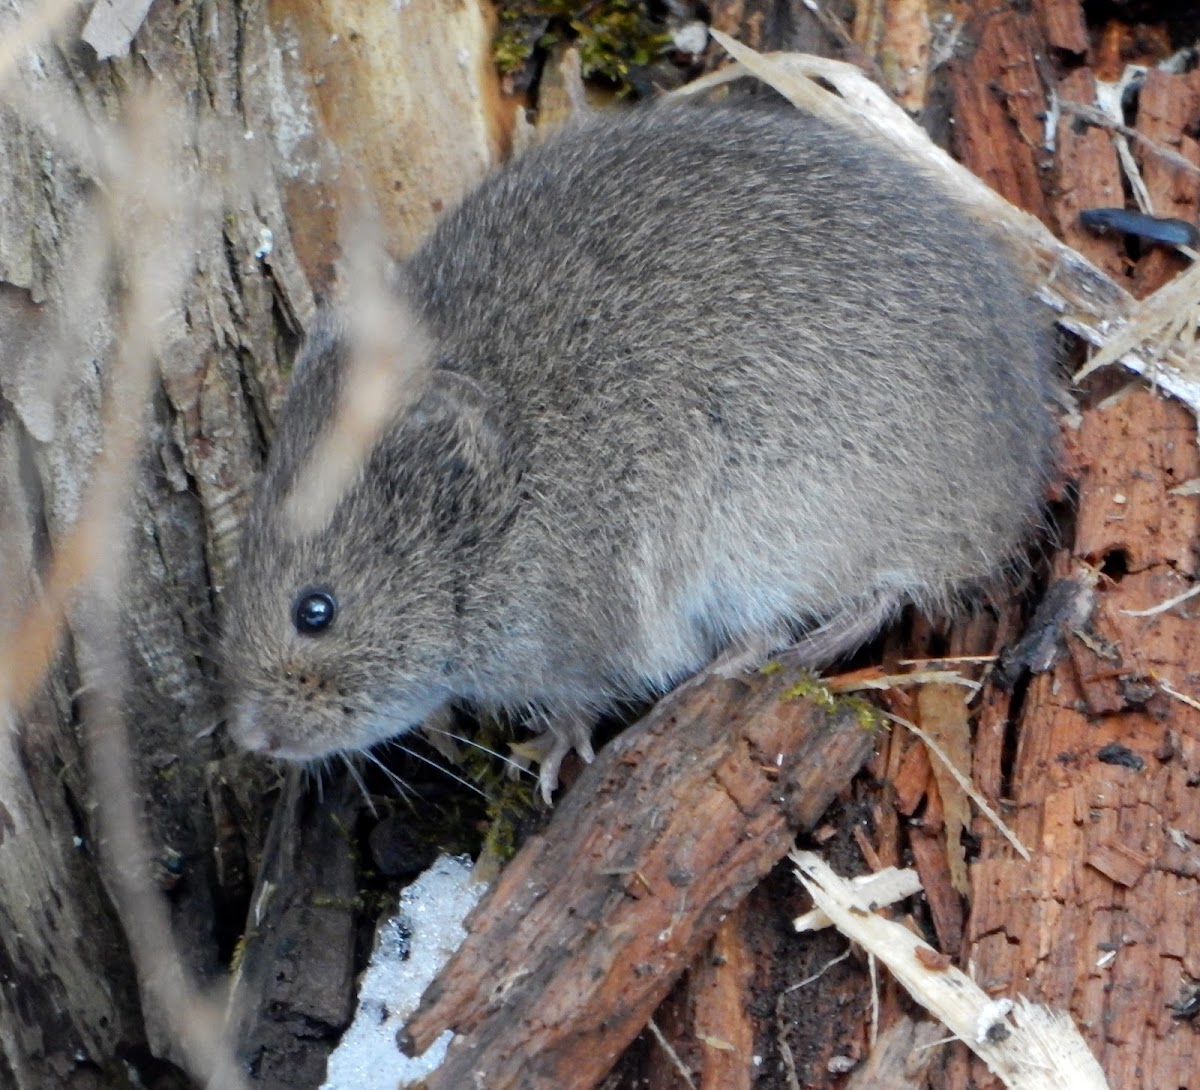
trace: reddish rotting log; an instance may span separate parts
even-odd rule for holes
[[[852,710],[828,711],[808,697],[791,670],[779,669],[730,681],[711,671],[665,697],[648,716],[600,753],[558,808],[546,832],[526,843],[467,922],[468,938],[424,998],[401,1038],[406,1051],[421,1052],[447,1027],[458,1033],[444,1063],[428,1080],[428,1090],[486,1084],[490,1090],[591,1087],[601,1079],[731,910],[789,850],[797,831],[811,827],[866,760],[874,741]]]

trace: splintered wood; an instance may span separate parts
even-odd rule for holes
[[[1200,1038],[1170,1007],[1200,975],[1200,675],[1200,635],[1196,599],[1148,616],[1131,616],[1179,594],[1197,567],[1198,509],[1196,498],[1172,496],[1169,489],[1200,474],[1193,419],[1186,409],[1138,386],[1085,415],[1078,443],[1082,482],[1076,553],[1112,573],[1097,584],[1097,608],[1088,624],[1064,632],[1066,655],[1030,684],[1011,781],[1012,821],[1019,836],[1036,850],[1035,864],[1024,864],[984,828],[982,858],[973,866],[966,957],[975,964],[976,980],[999,995],[1019,990],[1074,1013],[1114,1087],[1182,1087],[1192,1085],[1200,1068]],[[1069,561],[1062,559],[1059,574],[1070,574]]]
[[[837,929],[866,948],[918,1002],[945,1024],[1011,1090],[1109,1090],[1103,1073],[1069,1016],[1029,1001],[1024,995],[994,1000],[945,955],[933,949],[907,927],[877,914],[857,884],[843,880],[817,853],[797,850],[790,857],[796,865],[796,876]]]
[[[444,1064],[428,1079],[429,1090],[474,1086],[479,1075],[490,1090],[593,1087],[650,1019],[654,1009],[740,901],[790,849],[796,830],[811,827],[867,758],[875,737],[849,713],[829,714],[799,694],[793,673],[779,670],[742,680],[703,677],[668,696],[640,723],[607,747],[566,796],[545,833],[526,843],[467,922],[468,939],[429,991],[407,1028],[406,1049],[419,1054],[448,1026],[458,1033]],[[720,1030],[709,1018],[729,997],[709,996],[700,1006],[716,1052]],[[744,1032],[732,1026],[738,1045],[729,1061],[745,1067]],[[736,951],[737,937],[727,933],[721,942]]]
[[[1055,576],[1095,582],[1090,620],[1073,615],[1060,623],[1060,650],[1036,671],[1018,709],[1002,689],[984,691],[979,713],[972,779],[992,798],[1010,797],[1006,817],[1035,858],[1024,864],[993,828],[976,818],[981,857],[972,865],[962,964],[973,964],[975,980],[998,997],[1020,991],[1073,1015],[1114,1088],[1169,1088],[1198,1086],[1200,1033],[1176,1013],[1200,976],[1200,636],[1198,598],[1146,613],[1190,588],[1198,567],[1200,504],[1184,485],[1200,475],[1195,418],[1182,405],[1111,370],[1093,388],[1078,433],[1067,432],[1069,475],[1078,477],[1079,506],[1073,548],[1055,558]],[[1154,213],[1196,221],[1200,174],[1169,159],[1170,154],[1200,165],[1194,133],[1200,117],[1200,77],[1153,69],[1170,52],[1164,24],[1134,27],[1115,20],[1098,29],[1092,47],[1072,29],[1084,10],[1075,0],[1040,0],[1032,14],[971,3],[980,46],[952,80],[959,147],[970,166],[1044,220],[1126,288],[1141,296],[1158,288],[1185,265],[1172,251],[1089,234],[1078,222],[1078,210],[1096,205],[1125,206],[1126,183],[1113,129],[1084,123],[1075,107],[1092,108],[1100,81],[1116,83],[1129,63],[1149,64],[1127,140]],[[1047,83],[1062,111],[1051,131],[1038,135],[1027,111],[1046,109],[1044,46],[1075,52],[1090,61]],[[913,813],[920,767],[909,760],[900,799]],[[1052,165],[1055,181],[1049,202],[1029,188],[1033,174]],[[962,1087],[969,1075],[960,1054],[947,1069],[945,1086]],[[970,1075],[981,1088],[997,1085],[975,1060]],[[1024,94],[1013,95],[1011,73],[1024,71]]]
[[[1027,14],[996,9],[996,15],[979,17],[974,28],[979,35],[978,49],[951,67],[950,80],[956,118],[957,149],[962,162],[1006,199],[1046,222],[1049,218],[1041,183],[1038,159],[1028,151],[1044,144],[1047,103],[1037,71],[1034,42],[1037,31]]]

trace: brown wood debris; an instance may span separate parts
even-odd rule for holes
[[[351,1016],[353,927],[356,898],[354,863],[347,849],[346,832],[362,802],[346,783],[318,804],[312,793],[303,790],[304,777],[297,767],[289,773],[267,837],[249,926],[244,934],[229,1005],[231,1033],[237,1055],[255,1074],[256,1086],[320,1085],[328,1053]]]
[[[999,996],[1019,992],[1073,1013],[1114,1088],[1195,1086],[1200,1064],[1200,1037],[1168,1007],[1200,972],[1200,710],[1185,701],[1199,697],[1196,612],[1192,600],[1153,616],[1131,617],[1187,589],[1196,573],[1200,501],[1171,491],[1200,474],[1195,419],[1189,411],[1138,382],[1121,388],[1115,373],[1097,383],[1079,433],[1069,437],[1080,497],[1072,547],[1054,560],[1059,578],[1100,570],[1091,622],[1065,627],[1063,651],[1049,670],[1034,677],[1018,710],[1000,690],[984,693],[976,735],[973,780],[993,798],[1009,797],[1008,818],[1035,858],[1024,864],[991,826],[975,819],[982,854],[973,866],[962,964],[973,963],[977,982]],[[1086,55],[1087,63],[1066,72],[1054,88],[1065,108],[1057,127],[1049,217],[1064,239],[1140,296],[1156,288],[1183,266],[1181,258],[1162,248],[1128,249],[1121,240],[1089,234],[1076,221],[1082,207],[1125,205],[1124,186],[1111,130],[1081,124],[1069,104],[1093,104],[1097,79],[1116,80],[1127,63],[1154,63],[1166,55],[1165,35],[1112,23],[1096,32],[1091,47],[1064,32],[1069,8],[1082,18],[1082,6],[1067,0],[1036,5],[1047,45]],[[1017,116],[1006,131],[985,122],[978,85],[958,96],[967,76],[959,74],[955,108],[971,165],[1023,199],[1022,185],[1048,154]],[[1193,133],[1200,114],[1197,76],[1151,70],[1139,94],[1136,131],[1154,144],[1200,165]],[[1130,144],[1157,214],[1196,220],[1199,176],[1168,162],[1149,145]],[[1024,62],[1042,49],[1033,21],[1012,11],[990,19],[980,11],[980,21],[1001,23],[983,34],[969,70],[980,74]],[[980,1087],[998,1085],[975,1063],[972,1075]],[[1005,739],[1015,739],[1015,761],[1006,772]],[[962,1086],[962,1068],[944,1084]],[[903,795],[913,807],[911,783]]]
[[[928,1085],[929,1070],[936,1060],[935,1042],[944,1039],[944,1027],[933,1021],[917,1022],[906,1016],[899,1016],[881,1036],[869,1058],[847,1083],[847,1090],[919,1090]]]
[[[850,711],[830,715],[796,691],[796,675],[779,669],[741,681],[711,675],[680,688],[602,752],[559,806],[546,832],[527,842],[468,921],[468,939],[426,995],[407,1028],[407,1048],[419,1054],[448,1026],[459,1033],[444,1064],[428,1080],[429,1089],[469,1086],[483,1072],[488,1089],[592,1086],[602,1077],[732,910],[790,848],[797,829],[811,827],[862,764],[875,740]],[[709,1023],[710,1050],[717,1058],[723,1050]]]
[[[1036,851],[1033,865],[1023,863],[985,829],[982,857],[972,869],[971,916],[964,955],[975,963],[978,981],[1000,993],[1018,990],[1075,1014],[1114,1087],[1191,1086],[1200,1061],[1199,1038],[1167,1008],[1188,981],[1200,978],[1200,890],[1200,710],[1169,694],[1165,687],[1200,700],[1200,632],[1191,600],[1151,617],[1129,616],[1179,594],[1196,564],[1197,500],[1169,495],[1169,488],[1200,474],[1194,420],[1186,409],[1138,385],[1085,415],[1080,440],[1082,470],[1076,554],[1112,572],[1098,582],[1096,610],[1088,626],[1065,633],[1067,654],[1030,684],[1011,781],[1011,808],[1017,834]]]
[[[756,1024],[751,1004],[757,953],[749,941],[749,905],[744,901],[723,923],[667,999],[654,1014],[655,1027],[662,1036],[649,1050],[644,1072],[647,1085],[665,1090],[688,1086],[681,1073],[686,1070],[696,1090],[753,1090],[754,1066],[745,1061],[755,1050]]]
[[[1044,118],[1048,106],[1036,62],[1037,30],[1029,16],[1014,10],[995,9],[995,15],[979,14],[970,27],[978,36],[978,48],[952,65],[950,78],[956,124],[957,151],[962,162],[1006,199],[1048,223],[1049,217],[1040,177],[1040,148],[1044,140]]]

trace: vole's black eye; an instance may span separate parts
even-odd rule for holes
[[[298,634],[314,636],[323,633],[334,620],[337,610],[337,602],[332,594],[324,590],[305,590],[298,595],[293,605],[293,621]]]

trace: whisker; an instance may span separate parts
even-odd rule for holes
[[[396,773],[380,760],[378,756],[369,751],[363,751],[362,756],[373,764],[379,769],[398,791],[405,801],[410,801],[415,795],[411,787]]]
[[[425,731],[439,734],[470,747],[474,748],[495,758],[521,773],[536,779],[536,775],[518,761],[469,738],[443,729],[424,724],[421,729]]]
[[[324,778],[325,762],[322,758],[320,761],[310,762],[304,766],[305,777],[315,786],[319,805],[324,806]]]
[[[348,754],[343,753],[339,755],[349,774],[359,789],[372,816],[378,818],[379,814],[364,782],[356,766]]]
[[[475,784],[455,773],[448,768],[397,741],[389,743],[395,746],[408,755],[434,768],[479,795],[483,799],[488,800],[488,795]]]
[[[77,703],[83,697],[91,694],[95,689],[95,684],[85,680],[78,686],[67,694],[68,698],[71,703]]]

